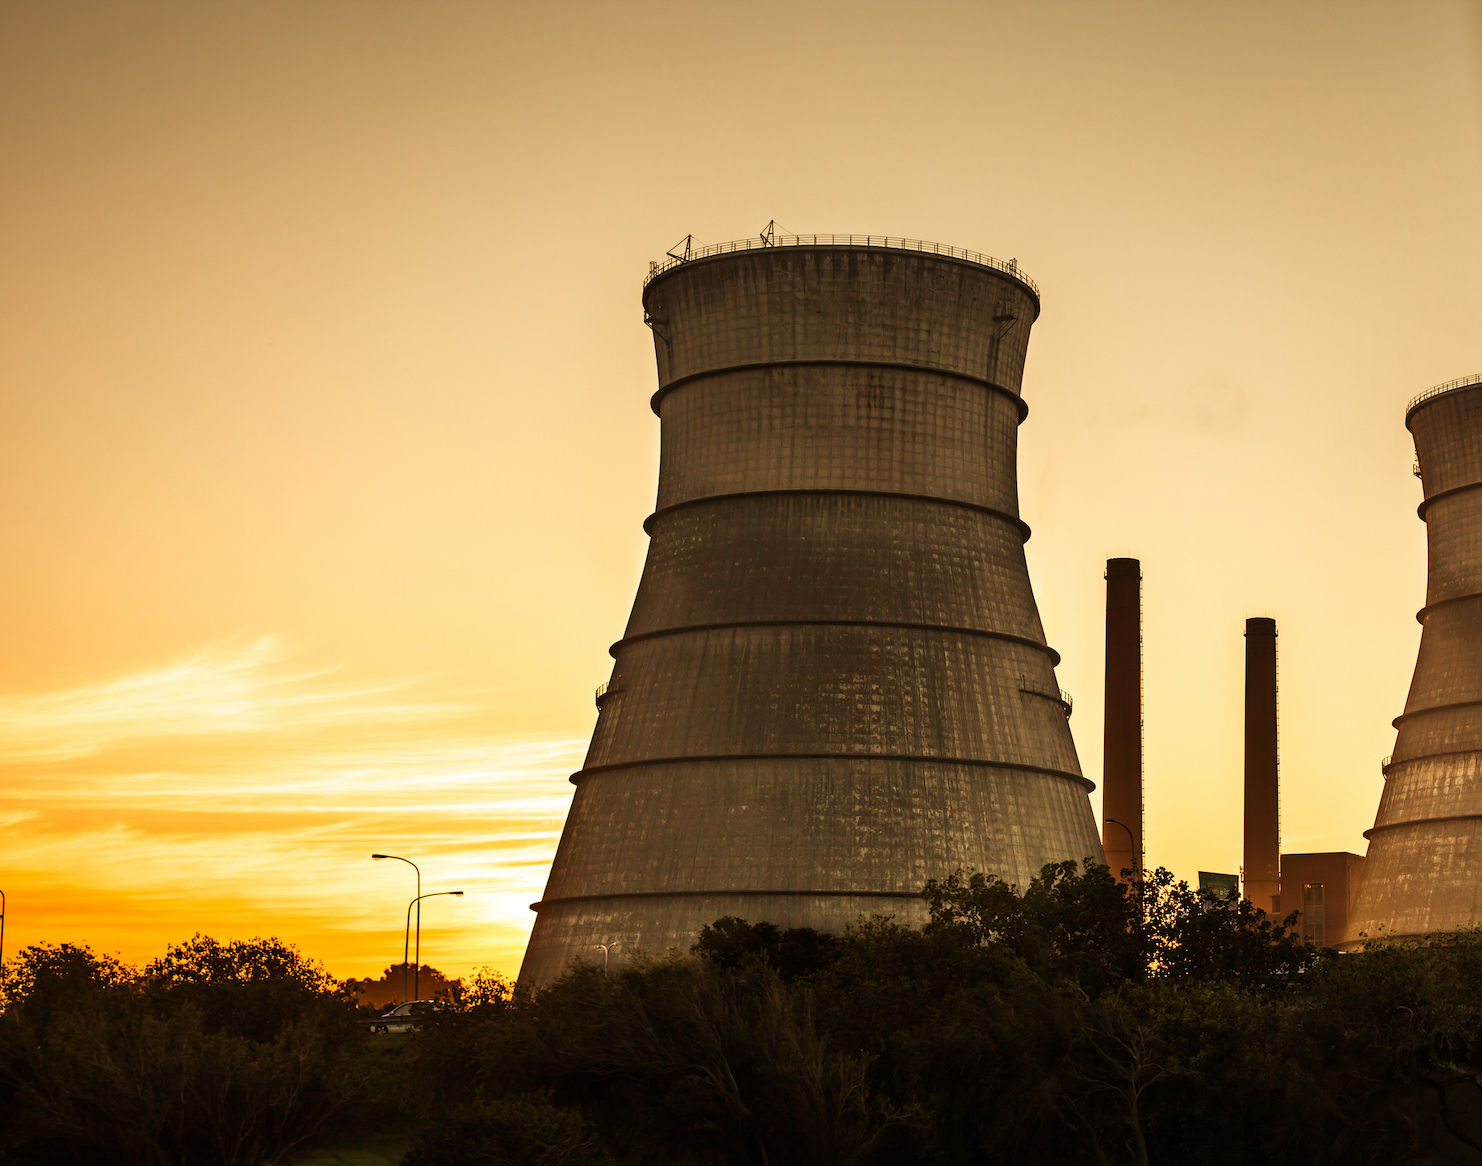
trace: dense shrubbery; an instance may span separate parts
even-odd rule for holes
[[[0,1162],[274,1163],[315,1134],[401,1122],[415,1138],[405,1166],[688,1164],[1180,1164],[1482,1162],[1482,1097],[1474,1064],[1482,1034],[1482,936],[1464,932],[1422,948],[1378,944],[1357,958],[1316,951],[1246,904],[1214,903],[1157,871],[1129,892],[1102,867],[1056,864],[1021,892],[976,875],[953,876],[925,889],[933,922],[917,931],[877,918],[836,937],[725,918],[705,929],[692,953],[639,958],[622,971],[580,965],[539,993],[518,993],[488,973],[452,989],[452,1004],[410,1038],[366,1036],[342,987],[276,940],[224,945],[198,936],[139,973],[67,945],[28,949],[16,964],[0,1029]]]
[[[933,923],[917,931],[877,918],[834,938],[726,918],[705,929],[692,955],[642,959],[620,972],[579,966],[545,990],[476,1021],[455,1016],[418,1038],[419,1063],[442,1074],[409,1166],[468,1166],[513,1163],[895,1164],[1386,1163],[1482,1160],[1466,1143],[1481,1140],[1467,1110],[1482,1100],[1471,1063],[1482,1035],[1482,939],[1466,933],[1422,949],[1379,945],[1358,958],[1317,951],[1247,904],[1216,903],[1157,871],[1129,893],[1104,867],[1050,866],[1023,893],[981,876],[956,876],[927,887]]]
[[[212,1164],[246,1166],[275,1161],[349,1110],[368,1075],[356,1056],[363,1041],[353,1007],[338,983],[293,948],[274,939],[222,944],[200,934],[138,971],[81,947],[43,944],[27,948],[8,966],[7,1005],[0,1022],[0,1161],[18,1163]]]

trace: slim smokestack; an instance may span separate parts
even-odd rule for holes
[[[1277,744],[1277,697],[1276,626],[1273,618],[1251,618],[1246,621],[1244,861],[1244,897],[1260,909],[1275,913],[1280,892],[1280,849]]]
[[[1106,648],[1104,722],[1103,813],[1103,844],[1110,871],[1120,879],[1122,870],[1141,871],[1143,862],[1143,756],[1140,561],[1131,557],[1107,560]]]

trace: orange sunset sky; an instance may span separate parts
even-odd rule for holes
[[[653,355],[638,296],[648,263],[687,232],[712,243],[760,231],[891,233],[1017,258],[1045,293],[1025,375],[1020,473],[1029,562],[1087,776],[1100,781],[1104,559],[1137,556],[1144,566],[1148,860],[1186,876],[1240,865],[1243,619],[1274,615],[1279,625],[1284,849],[1363,851],[1419,640],[1426,553],[1403,405],[1417,391],[1482,368],[1482,7],[1474,3],[590,3],[29,3],[7,0],[0,10],[0,882],[7,896],[6,953],[38,940],[85,942],[139,961],[199,929],[222,938],[280,934],[345,976],[374,974],[399,958],[410,869],[368,859],[378,849],[419,860],[426,890],[466,890],[425,905],[423,957],[448,973],[517,969],[588,736],[639,575],[658,467]]]

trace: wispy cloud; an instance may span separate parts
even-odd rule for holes
[[[325,683],[335,669],[304,671],[284,670],[286,655],[273,637],[264,637],[249,645],[208,649],[170,665],[105,682],[51,693],[0,697],[0,764],[81,757],[96,752],[108,743],[126,739],[230,733],[260,733],[318,725],[359,723],[369,720],[422,721],[469,712],[470,705],[391,699],[394,693],[405,692],[413,682],[401,680],[351,686]]]
[[[214,648],[162,668],[63,691],[0,698],[0,792],[14,810],[0,816],[0,872],[16,906],[10,923],[27,937],[89,941],[143,953],[195,929],[276,932],[327,958],[340,974],[360,974],[388,963],[410,888],[409,868],[368,862],[373,849],[402,853],[423,865],[424,889],[463,889],[465,899],[440,901],[423,916],[429,958],[455,972],[487,961],[514,972],[532,919],[526,904],[539,896],[573,790],[564,778],[580,764],[585,739],[544,737],[514,740],[478,733],[480,706],[466,697],[439,695],[425,678],[354,684],[334,680],[334,669],[296,667],[282,646],[267,637],[252,644]],[[26,907],[27,897],[53,905],[39,915]]]

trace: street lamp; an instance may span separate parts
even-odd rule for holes
[[[415,863],[408,859],[398,856],[383,854],[372,854],[372,858],[377,861],[387,859],[402,861],[412,866],[416,872],[418,897],[421,898],[420,885],[420,869]],[[403,981],[403,1004],[407,1002],[407,987],[406,944],[404,944]],[[420,910],[418,916],[418,938],[420,938]]]
[[[1128,832],[1130,849],[1135,857],[1136,849],[1135,837],[1130,827],[1114,818],[1107,817],[1103,820],[1108,823],[1120,826]]]
[[[1105,823],[1118,825],[1128,832],[1129,840],[1129,851],[1133,862],[1136,863],[1138,857],[1136,840],[1131,828],[1124,823],[1114,818],[1108,817],[1104,818]],[[1116,872],[1119,876],[1120,872]]]
[[[620,946],[619,942],[610,944],[598,944],[594,945],[594,949],[602,950],[604,954],[604,973],[607,973],[608,965],[609,950]]]
[[[3,940],[4,930],[5,896],[3,890],[0,890],[0,989],[3,989],[5,977],[3,958]]]
[[[436,892],[418,896],[409,903],[407,911],[407,928],[410,933],[412,907],[419,904],[422,898],[435,897],[442,895],[450,895],[461,898],[465,892],[459,891],[452,892]],[[414,974],[414,991],[417,1000],[420,1000],[419,976],[420,972],[420,905],[418,911],[416,970]],[[404,944],[404,1004],[405,1002],[405,981],[406,949]]]

